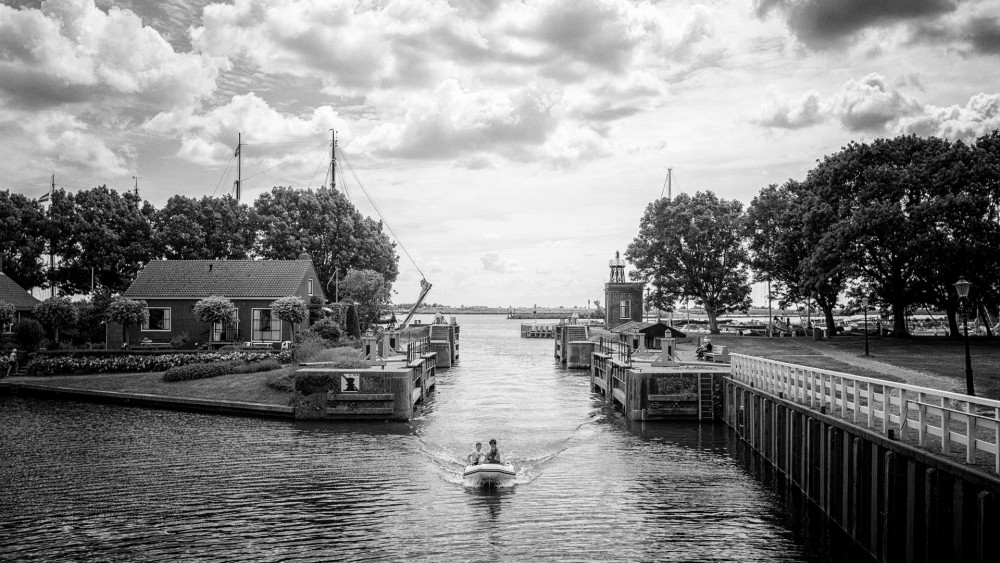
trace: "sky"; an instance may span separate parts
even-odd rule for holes
[[[618,0],[459,1],[207,0],[63,0],[19,2],[3,0],[0,10],[0,188],[37,198],[47,192],[51,181],[71,192],[103,185],[122,191],[132,189],[159,208],[175,194],[197,197],[234,193],[236,139],[242,139],[242,197],[248,203],[277,185],[315,189],[329,183],[330,130],[335,130],[342,155],[336,183],[365,215],[384,218],[403,247],[394,300],[407,303],[417,298],[421,274],[435,286],[427,300],[451,305],[526,306],[583,306],[602,297],[610,260],[636,237],[645,206],[662,195],[669,168],[673,194],[706,191],[749,204],[763,186],[803,178],[816,161],[850,143],[911,133],[969,141],[1000,127],[1000,0],[792,0],[637,2]],[[767,294],[757,285],[753,298],[759,304]]]

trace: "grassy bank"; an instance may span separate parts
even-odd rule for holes
[[[67,388],[156,395],[167,397],[189,397],[287,406],[291,399],[292,393],[274,390],[266,385],[266,378],[269,372],[246,374],[234,374],[198,380],[170,382],[164,382],[162,372],[148,373],[77,375],[16,378],[18,382],[28,382]]]

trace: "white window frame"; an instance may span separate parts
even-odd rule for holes
[[[311,296],[314,294],[314,281],[311,277],[308,280],[308,295]]]
[[[251,314],[251,341],[266,342],[280,342],[282,339],[282,321],[273,312],[270,308],[253,308]],[[271,327],[277,326],[277,328],[272,328],[267,331],[257,327],[263,317],[257,313],[261,311],[267,311],[270,317]],[[271,338],[265,338],[266,333]]]
[[[142,325],[141,330],[143,332],[170,332],[172,329],[172,307],[146,307],[147,312],[154,310],[160,310],[165,311],[164,318],[163,318],[165,328],[150,328],[149,319],[149,314]]]
[[[631,319],[631,299],[624,299],[620,301],[620,319]]]

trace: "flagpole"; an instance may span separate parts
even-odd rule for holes
[[[54,263],[53,245],[51,235],[51,231],[50,229],[49,248],[50,268],[49,272],[50,290],[50,297],[55,297],[55,287],[53,279]],[[53,199],[55,186],[55,177],[53,172],[51,179],[49,201],[49,219],[51,223],[51,211],[53,203]]]

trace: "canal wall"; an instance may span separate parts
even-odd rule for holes
[[[327,366],[321,363],[304,365],[295,374],[294,418],[307,420],[373,419],[406,421],[413,417],[414,405],[421,404],[436,386],[436,352],[423,350],[418,357],[385,362],[381,365],[367,368],[344,368]]]
[[[755,459],[786,487],[794,489],[824,517],[826,526],[835,526],[873,559],[884,562],[995,561],[1000,553],[1000,453],[996,450],[1000,431],[1000,402],[734,354],[731,376],[724,379],[724,420]]]

